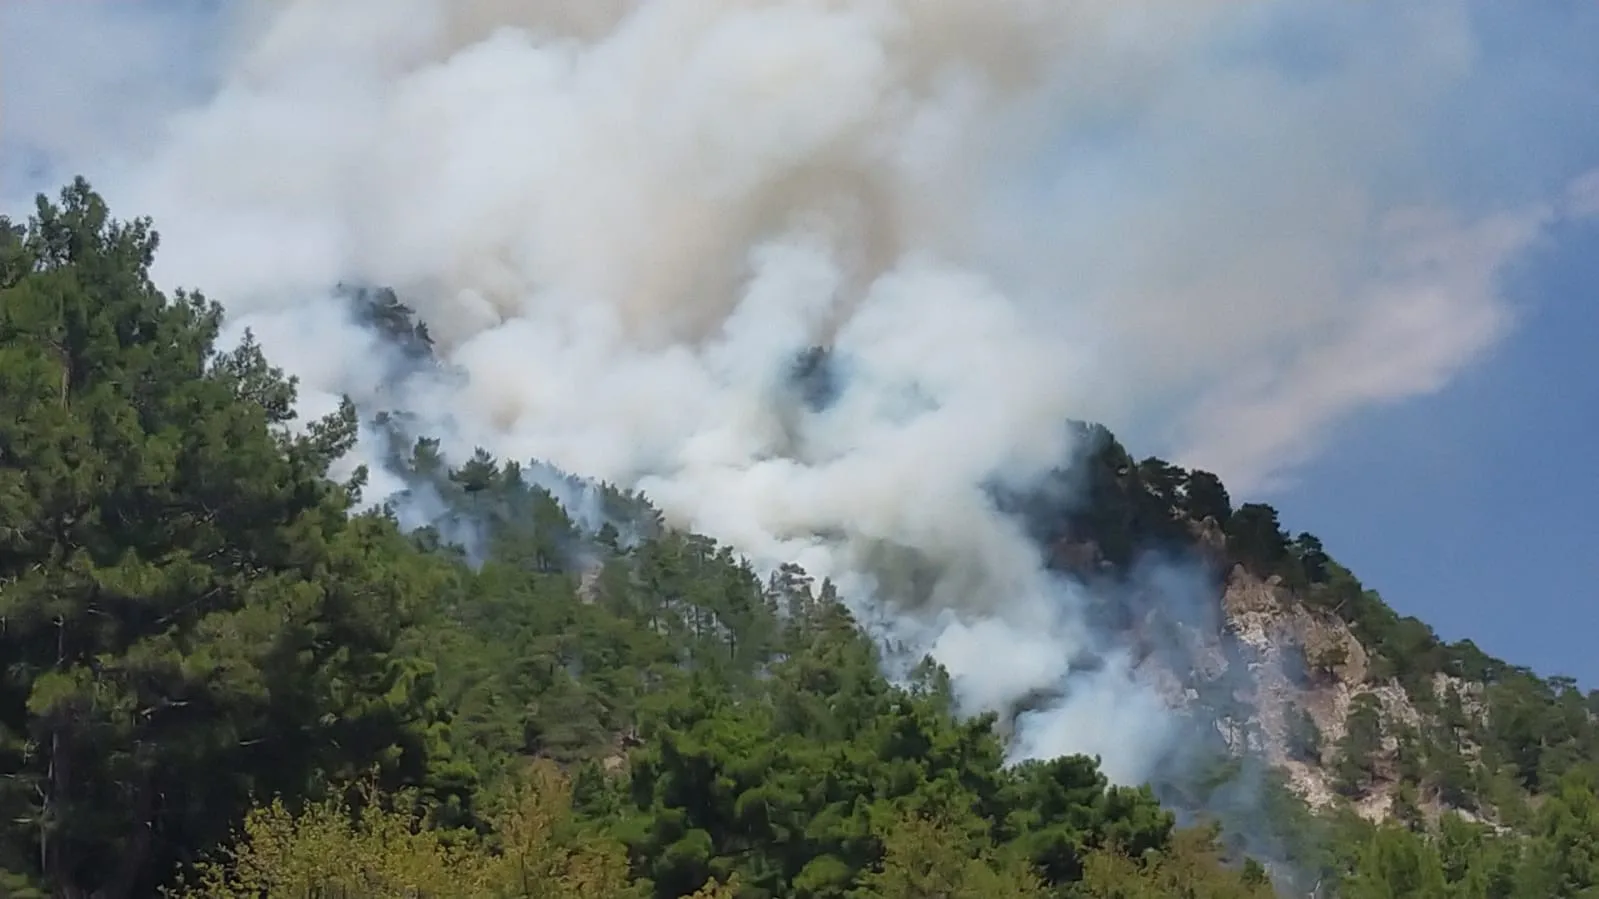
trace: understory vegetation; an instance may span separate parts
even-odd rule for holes
[[[394,471],[444,510],[431,527],[405,532],[390,509],[359,511],[366,472],[330,477],[357,441],[358,412],[349,402],[324,420],[291,429],[295,387],[251,342],[219,352],[220,308],[197,293],[163,297],[148,278],[157,240],[149,221],[115,222],[101,199],[80,179],[23,225],[0,219],[0,894],[15,897],[655,897],[827,899],[1249,897],[1310,893],[1364,899],[1540,899],[1589,895],[1599,887],[1598,701],[1568,680],[1537,678],[1397,615],[1304,533],[1290,539],[1268,505],[1234,505],[1215,476],[1131,457],[1104,431],[1086,427],[1070,508],[1024,508],[1052,538],[1094,542],[1114,577],[1147,551],[1192,549],[1198,523],[1221,527],[1227,558],[1347,621],[1373,658],[1369,679],[1400,683],[1424,715],[1422,726],[1401,731],[1368,714],[1328,751],[1352,800],[1386,777],[1409,799],[1381,826],[1342,811],[1314,815],[1268,771],[1259,802],[1277,845],[1253,857],[1203,814],[1205,799],[1246,767],[1224,757],[1178,789],[1110,785],[1091,757],[1007,764],[1000,719],[956,715],[948,675],[929,661],[903,684],[885,678],[880,652],[830,585],[791,565],[764,576],[715,540],[667,527],[643,497],[481,454],[455,467],[393,419]],[[425,353],[428,335],[389,294],[359,294],[372,323]],[[1395,772],[1372,767],[1394,742]],[[1318,755],[1320,735],[1304,732],[1303,753]],[[554,497],[582,496],[582,515]]]

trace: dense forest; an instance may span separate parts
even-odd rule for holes
[[[1538,678],[1396,615],[1306,533],[1289,538],[1268,505],[1236,506],[1215,476],[1129,456],[1104,430],[1083,426],[1085,454],[1061,467],[1073,500],[1004,497],[1047,544],[1093,545],[1091,573],[1064,558],[1061,576],[1118,579],[1146,552],[1196,552],[1206,526],[1225,535],[1217,570],[1241,565],[1348,623],[1373,658],[1369,679],[1401,685],[1426,717],[1404,730],[1362,705],[1335,746],[1305,732],[1305,753],[1328,758],[1351,802],[1380,779],[1394,780],[1410,803],[1376,825],[1341,807],[1314,813],[1270,771],[1225,750],[1177,782],[1115,787],[1084,756],[1006,765],[1003,721],[955,714],[948,674],[927,661],[907,680],[885,678],[880,652],[831,586],[792,566],[764,574],[710,538],[669,528],[643,497],[483,454],[451,465],[434,442],[388,417],[393,471],[442,510],[427,527],[403,529],[392,507],[363,511],[364,469],[339,482],[328,473],[355,444],[360,412],[348,403],[325,419],[292,429],[296,388],[251,341],[219,351],[220,307],[198,294],[161,295],[148,277],[157,241],[149,220],[118,221],[81,179],[23,224],[0,219],[0,895],[79,897],[803,897],[849,899],[1343,896],[1352,899],[1537,899],[1599,895],[1599,701],[1568,680]],[[389,292],[347,290],[370,324],[425,357],[429,334]],[[1270,843],[1243,841],[1215,796],[1252,777]],[[1440,673],[1474,685],[1470,695],[1434,689]]]

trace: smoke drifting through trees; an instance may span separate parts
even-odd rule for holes
[[[1209,401],[1178,438],[1269,476],[1273,461],[1349,408],[1435,384],[1494,336],[1501,317],[1489,283],[1496,263],[1530,239],[1549,211],[1533,208],[1482,224],[1413,217],[1383,278],[1346,291],[1343,278],[1387,210],[1363,189],[1408,119],[1459,68],[1447,41],[1426,40],[1421,56],[1369,51],[1331,84],[1297,97],[1269,67],[1215,63],[1210,50],[1256,12],[1220,1],[1161,7],[1157,30],[1137,4],[880,0],[855,4],[702,0],[593,4],[356,0],[255,4],[242,14],[236,52],[211,100],[168,121],[163,142],[109,185],[117,204],[150,212],[168,237],[160,279],[205,288],[301,381],[308,418],[348,393],[369,409],[403,410],[409,432],[437,437],[447,458],[465,462],[477,446],[644,491],[676,521],[731,542],[764,567],[792,560],[835,582],[889,638],[938,655],[971,710],[1035,702],[1017,737],[1029,753],[1101,752],[1114,778],[1141,779],[1169,731],[1158,701],[1112,652],[1063,690],[1072,662],[1106,649],[1084,620],[1085,597],[1044,570],[1034,541],[992,502],[995,485],[1023,491],[1072,452],[1068,417],[1131,421],[1201,383]],[[1134,186],[1128,170],[1048,172],[1064,129],[1095,130],[1125,109],[1148,120],[1178,164],[1161,184]],[[391,284],[427,323],[438,366],[416,366],[349,313],[327,284]],[[1254,154],[1247,181],[1192,161],[1233,154],[1231,109],[1252,99],[1302,100]],[[1411,344],[1422,370],[1330,389],[1311,378],[1344,372],[1372,334]],[[1407,242],[1468,249],[1476,267],[1447,275],[1454,299],[1441,302]],[[1375,74],[1405,82],[1354,136],[1324,143]],[[793,361],[816,345],[830,351],[826,393],[793,389]],[[1444,12],[1406,24],[1393,39],[1461,32],[1464,22]],[[1284,359],[1287,393],[1258,394],[1256,362]],[[1229,89],[1219,104],[1188,95],[1194,83]],[[1196,116],[1217,126],[1185,137],[1178,126]],[[379,479],[368,490],[374,501],[402,487]],[[1231,435],[1228,423],[1272,421]],[[368,434],[368,462],[386,450]]]

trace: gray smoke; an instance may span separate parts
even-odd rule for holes
[[[122,158],[105,157],[112,207],[153,215],[164,236],[158,279],[205,289],[306,385],[305,415],[328,411],[341,393],[378,408],[402,408],[457,461],[477,447],[645,491],[673,521],[728,541],[763,567],[791,561],[834,581],[883,635],[936,654],[969,710],[1030,704],[1016,731],[1021,756],[1098,751],[1115,779],[1141,780],[1173,731],[1162,702],[1085,623],[1082,590],[1047,574],[1028,535],[990,501],[993,484],[1023,488],[1068,455],[1072,416],[1154,435],[1248,491],[1306,455],[1326,428],[1359,407],[1434,389],[1498,337],[1507,322],[1494,275],[1558,211],[1552,203],[1477,219],[1391,208],[1373,189],[1405,161],[1415,115],[1471,67],[1472,35],[1459,5],[1438,1],[1395,13],[1391,35],[1352,49],[1335,75],[1308,81],[1236,50],[1241,36],[1266,28],[1282,5],[1199,0],[1179,4],[1101,0],[568,0],[299,0],[241,5],[213,93],[170,117]],[[343,280],[392,285],[429,325],[449,376],[424,372],[395,381],[392,354],[329,289]],[[832,368],[824,399],[794,390],[794,363],[812,346],[828,347]],[[1073,659],[1100,657],[1074,676]]]

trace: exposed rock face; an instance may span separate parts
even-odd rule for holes
[[[1190,706],[1204,689],[1226,688],[1240,716],[1226,715],[1216,725],[1232,751],[1258,753],[1286,774],[1288,782],[1311,806],[1326,807],[1337,799],[1330,767],[1336,760],[1336,743],[1345,736],[1351,708],[1357,696],[1374,696],[1387,732],[1378,770],[1390,770],[1398,741],[1392,734],[1398,726],[1418,726],[1421,718],[1398,683],[1370,683],[1369,655],[1346,623],[1331,613],[1307,608],[1275,577],[1263,580],[1237,565],[1227,575],[1221,587],[1219,620],[1214,632],[1190,627],[1184,633],[1186,659],[1172,661],[1178,669],[1187,666],[1186,678],[1165,670],[1150,676],[1175,707]],[[1320,758],[1296,757],[1291,748],[1293,720],[1301,713],[1308,715],[1321,735]],[[1353,804],[1357,812],[1376,821],[1390,813],[1393,786],[1380,776],[1379,782]],[[1212,546],[1219,556],[1225,545],[1219,530],[1210,522],[1196,527],[1203,545]],[[1456,684],[1464,699],[1470,695],[1468,685]],[[1440,693],[1450,685],[1438,684]]]
[[[599,586],[599,576],[603,570],[596,564],[581,573],[577,592],[580,599],[584,604],[593,604],[597,598]]]

